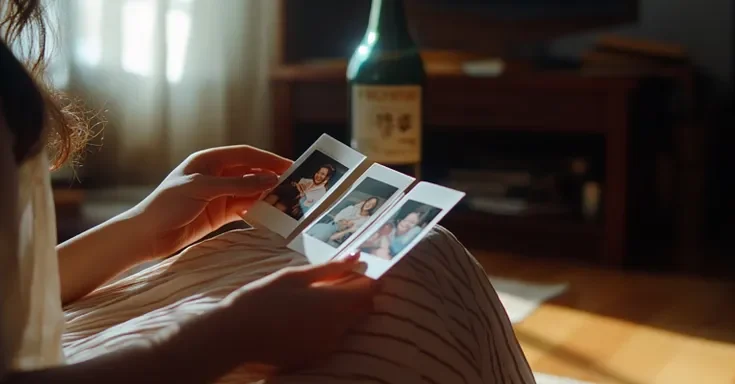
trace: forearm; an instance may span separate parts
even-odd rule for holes
[[[152,255],[152,245],[144,239],[144,234],[139,233],[143,228],[132,219],[132,215],[125,213],[75,237],[57,246],[61,287],[61,296],[63,304],[68,304],[84,296],[127,269],[143,261]]]
[[[389,252],[391,242],[385,238],[382,238],[380,241],[379,246],[379,250],[385,252]]]
[[[56,383],[68,383],[81,384],[92,383],[125,384],[143,382],[206,383],[214,381],[250,358],[243,347],[233,340],[244,341],[244,336],[232,334],[239,328],[235,323],[236,318],[224,310],[217,310],[189,321],[176,330],[168,330],[158,338],[144,344],[139,344],[83,362],[37,371],[12,373],[0,379],[1,384]]]
[[[331,236],[330,235],[330,240],[337,240],[351,233],[352,232],[349,228],[348,230],[341,231],[336,233]]]

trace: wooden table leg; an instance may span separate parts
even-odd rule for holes
[[[608,115],[608,127],[606,135],[606,178],[604,192],[605,211],[603,248],[600,255],[602,264],[618,268],[623,266],[627,250],[626,227],[627,187],[628,179],[628,118],[627,93],[609,94]]]

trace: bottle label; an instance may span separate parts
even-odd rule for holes
[[[352,85],[352,146],[373,161],[386,164],[414,164],[421,162],[422,116],[422,91],[421,86]]]

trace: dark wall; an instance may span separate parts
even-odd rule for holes
[[[557,36],[565,36],[578,31],[584,31],[604,25],[616,25],[636,19],[636,0],[596,0],[592,5],[567,8],[563,5],[570,0],[524,0],[526,5],[497,0],[466,0],[463,5],[451,0],[403,0],[407,11],[409,26],[417,43],[424,49],[445,50],[462,50],[489,55],[504,53],[522,43],[541,40],[546,41]],[[370,12],[371,0],[290,0],[284,3],[285,30],[284,35],[284,58],[286,62],[297,62],[307,59],[343,57],[349,57],[364,35]],[[535,10],[527,4],[542,3],[548,4],[542,9]],[[486,4],[476,10],[465,5],[469,3]],[[600,4],[614,4],[609,10]]]
[[[704,272],[734,278],[735,261],[732,257],[735,247],[731,241],[724,241],[735,228],[735,179],[733,171],[735,167],[735,152],[731,149],[735,138],[733,127],[733,99],[735,32],[733,24],[735,17],[735,2],[731,0],[640,0],[639,23],[611,29],[604,29],[557,40],[551,52],[565,56],[575,56],[593,44],[596,37],[603,33],[617,33],[629,36],[647,38],[682,44],[689,52],[695,64],[707,82],[699,92],[701,108],[697,121],[687,137],[696,139],[688,141],[695,149],[690,153],[697,154],[679,163],[684,175],[689,174],[698,176],[688,178],[692,184],[682,183],[681,190],[695,192],[687,194],[692,203],[682,202],[688,212],[695,212],[693,221],[688,227],[702,229],[700,246],[697,250],[684,249],[684,253],[696,253],[700,255],[697,261]],[[701,213],[703,222],[699,221],[699,203],[703,204]]]
[[[600,33],[618,33],[629,36],[642,37],[683,44],[691,54],[696,65],[702,69],[704,73],[711,76],[718,82],[721,89],[732,88],[733,82],[733,24],[734,4],[733,0],[640,0],[639,17],[638,23],[617,28],[605,29],[558,40],[553,46],[553,52],[573,57],[591,45]]]

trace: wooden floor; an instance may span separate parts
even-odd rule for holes
[[[659,276],[603,270],[568,261],[531,259],[511,255],[474,251],[475,255],[491,275],[541,282],[570,282],[570,289],[560,297],[545,304],[527,319],[514,328],[534,371],[598,383],[643,384],[655,383],[670,384],[735,384],[735,284],[678,276]]]

